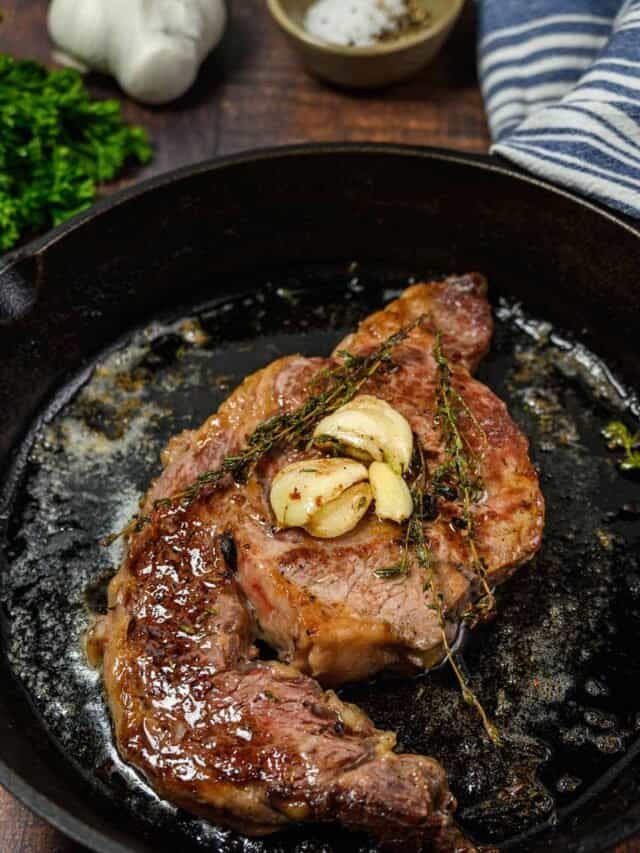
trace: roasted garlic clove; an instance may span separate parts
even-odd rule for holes
[[[413,511],[413,500],[409,489],[404,479],[388,465],[381,462],[373,462],[369,469],[369,477],[370,485],[375,501],[375,512],[380,519],[393,521],[399,523],[406,521],[411,515]]]
[[[313,516],[325,506],[338,498],[351,487],[368,479],[368,474],[365,466],[351,459],[330,458],[305,460],[288,465],[276,475],[271,486],[270,501],[279,526],[284,528],[289,527],[305,527]]]
[[[305,528],[311,535],[320,538],[333,538],[341,536],[355,528],[367,511],[372,501],[372,491],[368,483],[364,482],[350,487],[337,498],[319,509],[311,518]]]
[[[335,444],[351,456],[368,463],[372,461],[384,461],[399,475],[408,469],[413,451],[413,437],[411,429],[405,417],[385,401],[370,395],[359,395],[336,411],[319,422],[314,432],[314,442],[321,447],[324,440]]]

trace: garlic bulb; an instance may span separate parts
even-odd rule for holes
[[[152,104],[162,104],[173,100],[185,93],[194,82],[201,62],[220,40],[225,29],[227,16],[224,0],[94,0],[53,0],[49,8],[48,19],[49,32],[55,44],[71,58],[72,65],[80,63],[102,72],[112,74],[126,92],[139,101]]]
[[[373,462],[369,469],[369,477],[371,490],[375,501],[375,512],[380,519],[389,520],[399,523],[406,521],[411,515],[413,511],[413,502],[409,488],[403,478],[399,475],[387,464],[380,462]]]
[[[325,437],[339,444],[350,456],[368,463],[372,461],[385,461],[398,475],[407,470],[411,460],[413,449],[413,437],[411,428],[404,416],[385,401],[370,395],[359,395],[319,422],[314,432],[314,442],[321,446]]]
[[[337,499],[353,486],[368,481],[368,471],[362,464],[350,459],[332,458],[305,460],[288,465],[275,476],[270,490],[270,502],[278,523],[279,527],[306,527],[317,513]],[[362,513],[352,526],[356,525],[366,510],[366,506]],[[320,525],[326,522],[326,517],[321,517]]]

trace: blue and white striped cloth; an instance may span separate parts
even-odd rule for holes
[[[640,0],[480,0],[479,72],[494,143],[491,150],[543,178],[566,187],[634,217],[640,217]]]

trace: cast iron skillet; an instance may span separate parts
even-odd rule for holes
[[[327,269],[346,269],[354,258],[385,281],[386,270],[449,271],[481,270],[489,277],[494,304],[500,295],[522,302],[528,311],[564,328],[604,358],[631,387],[640,387],[640,289],[640,232],[612,215],[491,160],[432,150],[370,145],[327,145],[258,152],[206,163],[157,178],[115,196],[7,258],[0,270],[0,473],[5,486],[0,535],[5,536],[12,500],[25,473],[24,461],[38,424],[68,400],[86,377],[94,357],[155,316],[188,313],[190,306],[251,290],[287,270],[298,270],[310,287],[323,287]],[[190,850],[191,841],[141,820],[122,804],[119,791],[87,785],[82,769],[62,752],[0,649],[0,782],[34,811],[73,838],[100,852]],[[631,744],[563,825],[544,829],[517,849],[599,851],[640,829],[640,791],[636,746]],[[277,837],[267,849],[281,851],[306,849],[303,835]],[[2,609],[3,647],[11,627]],[[351,850],[349,836],[333,845]],[[222,835],[212,846],[225,847]]]

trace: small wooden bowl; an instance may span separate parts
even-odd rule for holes
[[[371,46],[361,47],[342,46],[325,42],[311,35],[304,27],[304,16],[313,0],[267,0],[270,12],[302,59],[304,64],[312,74],[343,87],[354,88],[377,88],[411,76],[421,69],[437,54],[462,10],[465,0],[424,0],[431,14],[423,26]]]

